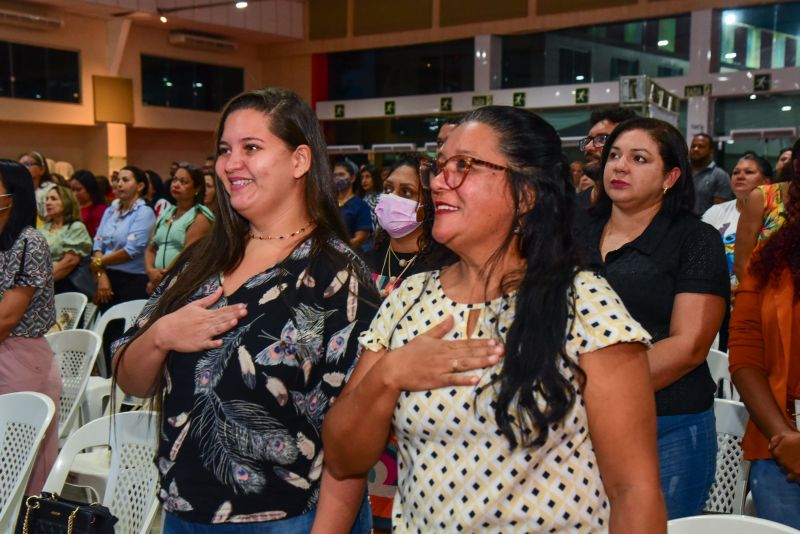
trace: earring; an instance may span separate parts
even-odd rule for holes
[[[669,188],[668,187],[664,187],[663,192],[663,193],[665,196]]]

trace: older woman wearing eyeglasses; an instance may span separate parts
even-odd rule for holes
[[[423,183],[431,188],[435,206],[433,237],[459,256],[449,267],[408,277],[384,302],[370,328],[358,338],[364,350],[348,384],[324,422],[326,463],[337,478],[364,474],[378,458],[392,432],[398,438],[398,492],[395,497],[393,529],[397,532],[469,532],[574,531],[665,532],[665,514],[658,482],[654,402],[644,347],[650,336],[625,310],[614,291],[600,276],[580,271],[570,229],[574,192],[557,132],[537,115],[516,108],[491,106],[472,111],[444,142],[436,172],[423,173]]]

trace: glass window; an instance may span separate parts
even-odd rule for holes
[[[795,67],[799,65],[797,51],[800,38],[800,2],[789,3],[738,9],[730,9],[721,11],[718,18],[720,42],[719,73],[738,70]]]
[[[148,105],[210,111],[220,111],[227,101],[244,90],[244,70],[240,68],[219,66],[145,55],[141,55],[141,63],[143,104]]]
[[[664,18],[575,28],[551,32],[506,36],[502,38],[502,88],[509,88],[610,81],[618,80],[620,76],[644,74],[653,77],[680,76],[688,70],[689,58],[690,14]]]
[[[6,97],[76,103],[80,102],[80,77],[79,54],[75,52],[0,41],[0,96]]]
[[[332,53],[328,55],[328,97],[332,100],[371,98],[470,91],[474,86],[473,39],[410,46]]]

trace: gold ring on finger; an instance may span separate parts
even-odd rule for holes
[[[452,368],[454,372],[459,370],[459,360],[457,359],[453,359],[452,362]]]

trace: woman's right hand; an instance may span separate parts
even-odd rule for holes
[[[794,482],[800,481],[800,432],[791,430],[780,433],[772,437],[769,444],[769,450],[772,455],[781,468],[787,472],[787,480]]]
[[[220,347],[223,341],[215,338],[236,326],[241,318],[247,315],[246,305],[242,304],[231,305],[212,310],[207,309],[222,297],[222,288],[218,288],[214,293],[185,305],[179,309],[158,319],[154,325],[156,329],[156,344],[161,350],[188,353],[204,351]]]
[[[148,282],[146,288],[146,292],[149,296],[156,289],[161,282],[164,276],[166,271],[163,269],[147,269]]]
[[[478,374],[467,372],[491,366],[498,362],[505,348],[494,339],[479,339],[447,340],[441,339],[453,328],[454,320],[452,316],[448,316],[445,320],[403,346],[385,353],[380,362],[383,368],[386,385],[397,391],[420,391],[452,386],[462,386],[475,385],[480,378]]]
[[[112,298],[113,294],[109,277],[103,270],[97,279],[97,289],[93,298],[93,302],[98,305],[104,304]]]

